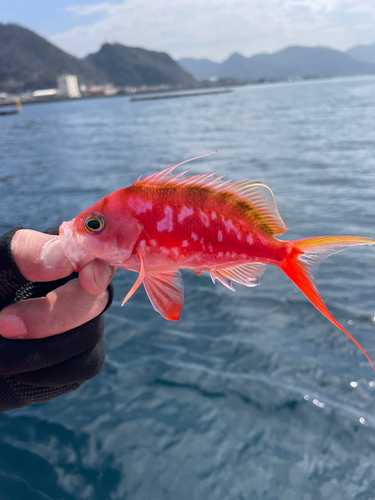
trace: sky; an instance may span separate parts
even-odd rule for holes
[[[175,60],[184,57],[205,58],[221,62],[235,51],[247,56],[264,52],[274,52],[291,45],[327,46],[344,51],[357,44],[367,44],[375,42],[375,0],[113,0],[109,1],[91,0],[0,0],[0,23],[13,22],[33,30],[64,50],[79,57],[95,52],[106,42],[143,47],[149,49],[168,52]]]

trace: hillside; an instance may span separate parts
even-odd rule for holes
[[[104,44],[96,54],[92,54],[81,60],[65,52],[33,32],[15,24],[0,24],[0,92],[16,93],[20,91],[50,88],[56,87],[56,80],[59,75],[69,73],[77,75],[80,84],[112,84],[120,87],[128,85],[132,86],[168,84],[186,86],[194,85],[196,80],[176,63],[168,54],[150,51],[139,48],[128,47],[118,44]]]
[[[286,78],[290,72],[289,68],[275,68],[273,64],[264,60],[262,55],[250,58],[246,58],[240,54],[234,53],[225,61],[221,65],[218,72],[218,78],[237,78],[243,80],[276,79],[274,78]]]
[[[346,53],[350,56],[354,58],[363,62],[374,64],[375,64],[375,42],[374,44],[364,45],[358,45],[348,50]]]
[[[108,80],[116,86],[124,86],[128,85],[133,86],[167,84],[188,86],[194,84],[195,79],[183,69],[166,53],[156,52],[134,47],[128,47],[118,44],[111,44],[105,43],[97,53],[91,54],[85,58],[85,61],[107,76]]]
[[[207,59],[182,58],[178,62],[183,68],[198,79],[208,79],[212,76],[215,76],[218,72],[218,68],[220,67],[220,63],[214,62]]]
[[[64,73],[76,74],[82,83],[98,83],[106,78],[88,63],[68,54],[31,31],[15,24],[0,24],[0,91],[11,92],[18,92],[24,90],[31,90],[56,87],[56,77]]]
[[[283,79],[291,77],[324,77],[347,76],[366,74],[375,74],[375,64],[360,61],[343,52],[324,47],[304,47],[296,46],[287,48],[272,54],[260,54],[247,58],[237,53],[231,55],[227,60],[220,64],[215,63],[212,66],[212,61],[197,59],[189,59],[186,67],[185,58],[178,62],[187,69],[197,78],[202,74],[220,78],[237,78],[243,80],[276,79]]]

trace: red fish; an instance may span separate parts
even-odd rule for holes
[[[264,183],[245,180],[236,182],[226,181],[211,174],[195,175],[184,178],[186,171],[173,175],[173,169],[187,162],[183,162],[133,182],[132,186],[117,191],[107,196],[69,222],[63,222],[60,228],[61,241],[66,254],[77,271],[95,258],[104,263],[139,273],[138,278],[124,300],[123,305],[142,283],[155,310],[168,320],[178,320],[184,301],[184,286],[179,269],[192,269],[198,275],[205,271],[209,271],[213,282],[217,280],[233,291],[232,281],[250,287],[257,286],[268,264],[278,266],[325,317],[349,336],[366,356],[375,371],[374,365],[362,346],[333,318],[323,302],[316,284],[315,272],[320,263],[328,256],[355,245],[374,245],[375,239],[350,236],[329,236],[290,241],[282,241],[276,238],[288,230],[279,213],[272,190]]]

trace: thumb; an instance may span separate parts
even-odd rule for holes
[[[13,258],[20,272],[27,280],[40,282],[49,281],[53,281],[70,275],[73,271],[72,265],[64,253],[58,236],[53,236],[38,232],[24,229],[16,232],[12,239],[11,248]]]

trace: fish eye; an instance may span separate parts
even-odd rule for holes
[[[106,220],[105,218],[102,214],[98,213],[93,213],[87,217],[84,224],[87,231],[91,233],[95,233],[97,234],[104,230],[106,226]]]

